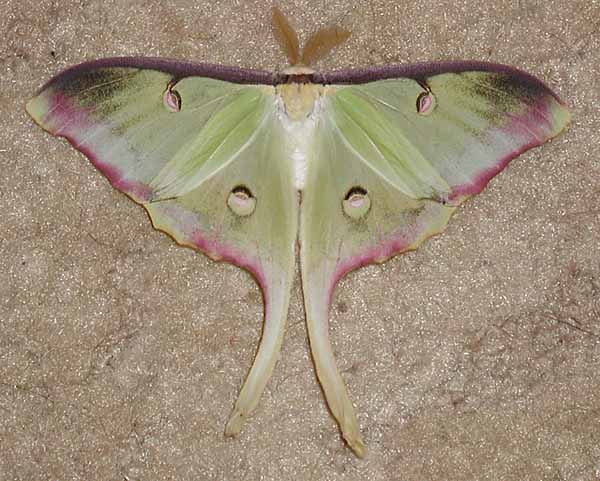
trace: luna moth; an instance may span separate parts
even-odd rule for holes
[[[64,137],[102,172],[114,187],[145,208],[155,228],[169,234],[176,242],[250,271],[262,289],[265,307],[264,328],[258,351],[224,432],[236,436],[256,406],[272,372],[282,344],[297,251],[299,255],[307,326],[314,365],[329,407],[348,444],[360,458],[366,454],[355,412],[335,361],[328,333],[328,312],[336,284],[345,274],[366,264],[383,262],[391,256],[417,248],[424,240],[443,231],[456,207],[479,191],[515,157],[557,135],[569,121],[569,111],[557,96],[537,78],[509,66],[479,62],[444,62],[390,66],[320,73],[309,67],[350,34],[342,29],[323,29],[312,36],[301,52],[297,36],[279,10],[273,9],[273,29],[292,66],[278,73],[154,58],[112,58],[82,63],[55,76],[27,103],[27,111],[40,126],[53,135]]]

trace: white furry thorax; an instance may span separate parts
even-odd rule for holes
[[[308,160],[308,152],[324,101],[324,96],[333,88],[314,84],[289,83],[276,86],[276,96],[278,100],[278,114],[286,134],[286,150],[289,158],[293,163],[296,190],[302,191],[305,185]]]

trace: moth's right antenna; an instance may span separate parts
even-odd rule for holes
[[[313,64],[325,57],[331,50],[345,41],[350,37],[351,33],[350,31],[339,27],[328,27],[319,30],[310,36],[303,50],[301,58],[301,63],[308,66]]]

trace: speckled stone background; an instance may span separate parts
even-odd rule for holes
[[[50,76],[79,61],[118,55],[163,56],[255,68],[280,69],[286,64],[270,33],[270,1],[86,1],[10,0],[4,5],[0,31],[0,480],[411,480],[600,481],[600,2],[593,0],[401,1],[282,1],[279,6],[292,18],[303,39],[321,25],[342,24],[354,30],[353,37],[317,67],[329,69],[442,59],[477,59],[512,64],[543,78],[572,108],[574,122],[561,137],[518,158],[478,196],[458,211],[446,232],[414,252],[351,274],[337,288],[331,315],[332,339],[370,452],[361,462],[345,447],[324,402],[309,355],[299,281],[295,283],[286,338],[280,360],[258,408],[238,440],[224,439],[223,428],[254,355],[261,330],[263,298],[249,275],[233,266],[215,263],[153,230],[143,209],[118,192],[70,144],[45,134],[25,114],[24,103]]]

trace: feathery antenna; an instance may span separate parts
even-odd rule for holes
[[[310,36],[302,52],[301,63],[305,65],[310,65],[315,63],[325,57],[329,52],[349,38],[351,34],[351,32],[338,27],[331,27],[327,28],[323,28]]]
[[[291,65],[297,65],[300,61],[300,53],[299,42],[297,34],[286,18],[277,6],[272,6],[272,25],[274,37],[275,37],[281,48],[286,55]]]
[[[338,27],[329,27],[321,29],[310,36],[300,55],[299,40],[297,34],[287,19],[278,7],[272,6],[272,23],[273,33],[276,39],[292,66],[301,65],[308,66],[315,63],[323,58],[333,49],[348,39],[351,35],[351,31]]]

